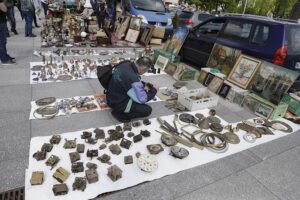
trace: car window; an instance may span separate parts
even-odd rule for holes
[[[210,15],[206,14],[199,14],[198,16],[198,20],[200,21],[204,21],[209,18],[210,18]]]
[[[265,44],[269,37],[270,31],[270,27],[265,25],[258,25],[260,24],[256,25],[253,38],[252,41],[252,43],[263,45],[261,44]]]
[[[300,26],[293,26],[289,28],[288,35],[288,53],[291,54],[300,53]]]
[[[230,21],[226,26],[225,28],[222,36],[225,38],[231,39],[244,40],[248,40],[251,32],[252,24],[248,22],[240,21]]]
[[[191,12],[187,12],[183,11],[180,15],[179,17],[183,19],[187,19],[192,17],[193,13]]]
[[[199,26],[196,31],[198,33],[210,35],[217,35],[222,28],[223,24],[225,23],[225,19],[219,20],[221,19],[213,20],[212,20],[206,23]]]

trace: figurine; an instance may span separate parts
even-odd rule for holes
[[[97,158],[100,162],[109,164],[110,166],[111,164],[110,159],[112,158],[108,155],[107,154],[103,154],[103,155]]]
[[[94,131],[95,135],[95,138],[98,139],[104,139],[105,137],[105,135],[104,130],[96,128]]]
[[[123,138],[120,144],[120,146],[126,149],[129,149],[132,143],[131,141],[124,138]]]
[[[141,129],[140,134],[145,137],[150,137],[151,133],[147,130],[142,130]]]
[[[90,157],[92,160],[93,157],[97,157],[98,155],[98,150],[97,149],[95,150],[87,150],[87,157]]]
[[[41,149],[42,151],[51,152],[53,147],[53,145],[48,143],[44,143]]]
[[[44,160],[46,157],[46,151],[37,151],[37,152],[33,154],[33,156],[37,161]]]

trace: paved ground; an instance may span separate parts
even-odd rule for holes
[[[146,183],[118,192],[104,196],[98,199],[135,199],[139,200],[146,199],[165,199],[191,200],[200,199],[240,199],[270,200],[279,199],[300,200],[300,156],[300,137],[299,132],[277,140],[199,167],[184,171],[174,175],[165,177],[158,180]],[[105,111],[82,114],[69,117],[61,117],[48,121],[28,120],[30,109],[30,101],[42,97],[50,96],[61,97],[68,97],[80,95],[88,95],[102,90],[97,80],[86,80],[55,84],[29,85],[29,61],[39,61],[40,59],[32,56],[33,48],[39,46],[38,39],[24,38],[23,22],[17,20],[19,36],[12,35],[8,40],[8,49],[11,56],[17,57],[18,65],[5,67],[0,66],[0,192],[24,185],[24,175],[28,162],[29,142],[31,137],[61,133],[93,127],[107,126],[116,123],[109,112]],[[225,102],[221,102],[216,108],[221,117],[230,122],[234,122],[253,117],[252,115]],[[164,106],[164,102],[152,104],[153,112],[152,117],[172,114]],[[174,81],[166,75],[147,77],[148,81],[153,81],[163,86],[171,85]],[[191,82],[189,87],[198,87],[197,82]],[[38,35],[38,29],[33,30]],[[15,13],[19,19],[19,12]]]

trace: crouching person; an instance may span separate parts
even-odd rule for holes
[[[145,73],[154,66],[150,58],[143,57],[134,62],[124,62],[116,66],[113,71],[112,76],[107,89],[107,102],[109,106],[113,109],[112,114],[118,121],[123,122],[128,122],[135,118],[141,118],[149,116],[152,112],[152,108],[148,105],[144,104],[153,99],[158,91],[149,83],[145,83],[140,80],[140,75]]]

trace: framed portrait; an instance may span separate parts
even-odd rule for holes
[[[264,104],[259,104],[256,109],[255,114],[263,118],[268,119],[269,119],[273,111],[273,108],[268,106]]]
[[[169,62],[165,68],[164,71],[171,76],[173,76],[174,75],[176,71],[178,66],[175,64],[171,62]]]
[[[203,83],[203,85],[207,87],[213,79],[213,78],[216,76],[210,73],[208,73]]]
[[[161,68],[159,69],[164,70],[167,65],[169,61],[169,59],[164,57],[160,55],[159,55],[156,61],[154,66],[156,69]]]
[[[151,26],[147,26],[144,31],[142,35],[140,40],[141,42],[142,43],[146,46],[149,44],[152,38],[153,32],[155,27],[150,25]]]
[[[202,85],[208,73],[205,71],[201,70],[199,75],[198,82],[200,82]]]
[[[136,31],[140,31],[141,28],[142,18],[138,17],[131,17],[130,23],[129,25],[129,29],[136,30]]]
[[[135,30],[129,29],[126,35],[126,36],[125,40],[133,43],[136,43],[137,40],[140,32]]]
[[[257,59],[248,56],[241,54],[243,55],[240,55],[236,63],[228,77],[228,81],[229,81],[239,86],[244,89],[247,89],[249,85],[255,74],[259,68],[261,64],[261,61]]]
[[[185,27],[181,27],[177,28],[172,37],[172,38],[168,44],[166,51],[176,56],[177,56],[187,36],[189,32],[189,30]]]
[[[263,62],[260,67],[252,81],[250,88],[253,92],[260,96],[278,106],[285,92],[286,94],[290,88],[293,84],[299,75],[300,74],[295,71],[291,70],[273,64],[268,62]]]
[[[231,88],[231,86],[225,83],[223,83],[218,93],[218,95],[224,98],[226,98]]]
[[[209,84],[207,88],[209,88],[207,89],[214,93],[217,93],[222,85],[224,81],[224,80],[216,76],[215,76]]]
[[[258,102],[254,99],[248,96],[247,96],[245,97],[244,98],[244,99],[242,103],[242,107],[243,107],[248,110],[252,112],[252,113],[256,113],[255,112],[257,108],[260,104],[259,102]]]
[[[207,63],[207,67],[212,68],[219,69],[222,74],[229,75],[233,67],[241,53],[241,51],[230,47],[224,46],[220,44],[215,43]]]

